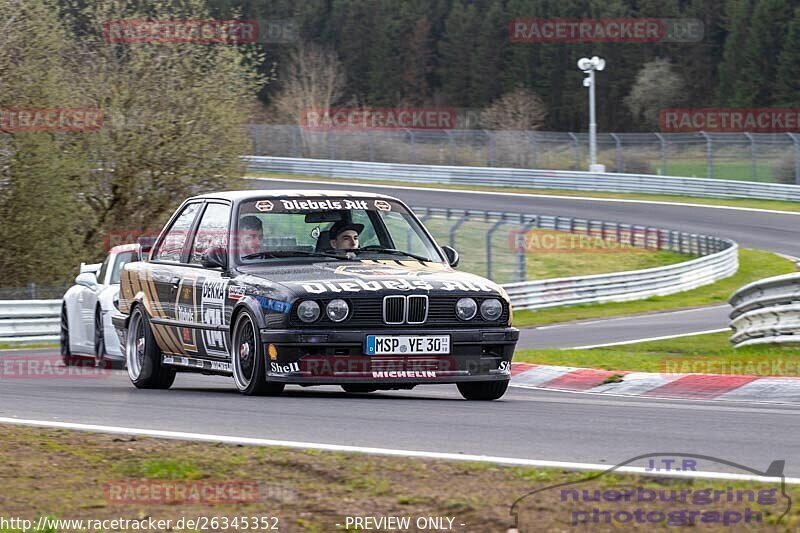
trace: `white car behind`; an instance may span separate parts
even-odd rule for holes
[[[120,274],[125,264],[139,260],[140,247],[137,243],[113,247],[102,264],[82,264],[74,285],[64,294],[61,312],[60,342],[61,354],[65,364],[74,364],[78,359],[93,358],[97,364],[109,364],[113,362],[124,362],[118,337],[111,322],[111,313],[118,309],[118,301]]]

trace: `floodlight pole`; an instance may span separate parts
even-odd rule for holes
[[[593,171],[597,163],[596,156],[596,115],[595,92],[595,70],[591,69],[589,72],[589,134],[590,148],[590,171]]]
[[[605,66],[605,60],[593,55],[593,58],[581,58],[578,62],[578,68],[584,72],[587,76],[583,81],[583,85],[589,89],[589,129],[590,161],[589,170],[592,172],[605,172],[605,166],[597,164],[596,116],[595,79],[595,72],[603,70]]]

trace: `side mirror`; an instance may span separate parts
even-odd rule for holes
[[[201,258],[201,263],[204,268],[220,268],[226,271],[228,263],[227,252],[226,247],[218,246],[212,246],[204,252]]]
[[[92,290],[96,289],[98,284],[97,279],[95,274],[91,272],[81,272],[75,279],[75,284],[86,287]]]
[[[156,237],[148,235],[139,237],[138,242],[139,247],[138,250],[138,254],[139,260],[144,260],[147,258],[155,243]]]
[[[453,248],[449,246],[442,246],[442,249],[444,252],[448,261],[449,265],[453,267],[457,267],[459,262],[459,255],[457,251]]]

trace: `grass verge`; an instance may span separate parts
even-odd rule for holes
[[[729,342],[730,332],[721,332],[638,343],[582,350],[518,350],[515,354],[515,361],[563,366],[572,366],[624,371],[679,373],[702,373],[736,375],[800,377],[800,347],[775,346],[753,346],[734,349]]]
[[[45,349],[58,348],[60,344],[56,343],[35,343],[27,344],[11,343],[5,342],[7,343],[0,342],[0,350],[23,349]]]
[[[515,311],[514,316],[514,325],[519,327],[541,325],[578,320],[628,315],[706,306],[725,303],[732,293],[739,288],[751,282],[768,277],[795,272],[796,268],[793,262],[766,251],[747,249],[739,249],[740,266],[737,273],[730,277],[696,289],[669,295],[652,297],[644,300],[564,307],[534,311]]]
[[[277,517],[277,530],[325,532],[345,529],[347,517],[409,517],[411,531],[438,529],[420,527],[416,520],[433,516],[452,520],[452,531],[506,532],[514,523],[510,506],[522,497],[516,508],[519,531],[563,530],[581,509],[603,507],[612,509],[624,502],[583,503],[562,497],[558,489],[540,490],[565,482],[578,491],[637,489],[669,492],[683,490],[693,492],[714,490],[773,491],[775,504],[760,506],[763,522],[770,530],[779,526],[775,522],[786,509],[786,498],[777,486],[756,482],[665,479],[646,475],[579,473],[560,470],[497,466],[483,463],[451,462],[288,449],[185,442],[0,425],[0,477],[4,480],[0,497],[0,516],[33,519],[34,525],[39,518],[101,520],[120,518],[131,520],[160,520],[205,517]],[[676,502],[633,503],[628,500],[621,509],[631,511],[644,507],[672,513],[687,507],[694,511],[718,506]],[[240,492],[203,492],[199,486],[249,486]],[[780,528],[795,528],[800,520],[796,515],[783,519]],[[799,486],[788,486],[788,497],[800,498]],[[704,522],[704,530],[725,530]],[[591,530],[606,530],[595,523]],[[7,528],[0,532],[20,531]],[[348,530],[373,529],[352,527]]]
[[[800,212],[800,202],[730,198],[726,199],[691,197],[672,195],[663,195],[590,191],[582,191],[555,189],[539,189],[515,187],[500,187],[466,186],[443,184],[412,184],[413,187],[496,192],[518,193],[536,195],[554,195],[580,197],[619,199],[696,204],[694,205],[722,206],[795,212]],[[345,182],[402,186],[409,184],[388,180],[360,180],[356,178],[329,178],[324,176],[304,175],[280,173],[249,172],[248,177],[257,177],[304,181],[327,181],[332,183]]]

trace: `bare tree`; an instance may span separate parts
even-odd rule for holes
[[[643,65],[637,76],[629,95],[624,98],[624,102],[634,117],[640,120],[644,120],[648,126],[658,126],[660,114],[662,109],[674,106],[683,102],[687,93],[686,82],[683,77],[668,60],[659,58]]]
[[[521,131],[536,130],[542,125],[547,113],[546,106],[540,97],[531,90],[520,88],[504,95],[493,103],[482,113],[481,122],[485,128],[493,130],[512,130]]]
[[[482,112],[480,121],[483,127],[494,131],[493,136],[497,152],[505,155],[506,159],[504,163],[510,166],[531,167],[535,154],[531,151],[529,131],[538,129],[543,123],[547,113],[546,106],[540,97],[531,90],[520,88],[502,96]]]
[[[328,109],[341,98],[345,82],[344,69],[335,52],[321,47],[313,43],[303,42],[289,54],[288,61],[285,67],[278,77],[281,88],[273,98],[273,104],[277,114],[283,121],[300,122],[305,112],[309,110]]]

